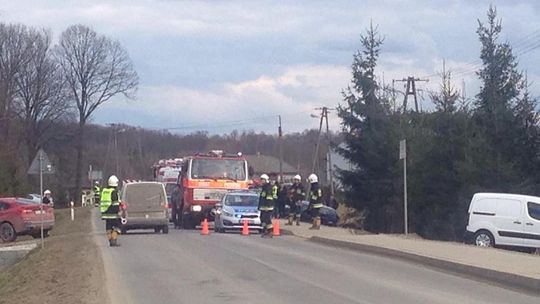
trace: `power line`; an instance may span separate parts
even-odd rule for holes
[[[531,52],[539,48],[540,48],[540,28],[523,36],[517,40],[512,44],[509,43],[512,47],[513,52],[515,56],[520,56]],[[463,76],[474,73],[480,68],[483,64],[481,59],[476,59],[463,64],[469,67],[458,68],[452,71],[452,76]],[[430,74],[422,77],[423,78],[432,78],[441,74],[437,72],[437,73]]]
[[[197,129],[206,128],[206,129],[210,128],[214,129],[217,128],[235,126],[239,125],[252,124],[259,124],[271,119],[279,118],[280,114],[272,114],[274,115],[269,115],[254,117],[248,119],[225,121],[215,123],[211,123],[195,124],[173,127],[163,128],[158,128],[161,130],[182,130]],[[311,112],[307,110],[306,111],[302,111],[283,114],[280,116],[284,117],[296,115],[303,114]]]

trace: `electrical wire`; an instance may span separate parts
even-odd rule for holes
[[[173,127],[163,128],[158,128],[161,130],[181,130],[204,129],[211,129],[236,126],[248,124],[259,125],[266,122],[271,119],[274,119],[280,116],[280,114],[274,114],[272,115],[268,115],[255,117],[247,119],[238,120],[232,121],[225,121],[217,123],[213,123],[195,124]],[[282,113],[281,117],[287,117],[301,114],[305,114],[311,112],[311,110],[304,110],[306,111],[301,111],[283,114]]]
[[[523,36],[514,42],[512,48],[515,56],[520,56],[531,52],[539,48],[540,48],[540,28]],[[448,69],[452,72],[452,76],[465,76],[476,72],[483,64],[481,59],[477,59],[472,61],[465,63],[466,67],[461,68],[452,70],[453,69]],[[440,75],[440,71],[436,73],[430,74],[420,78],[432,78]]]

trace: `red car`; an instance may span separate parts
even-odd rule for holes
[[[0,198],[0,240],[3,242],[14,242],[18,235],[31,235],[35,238],[39,238],[41,235],[41,221],[43,221],[44,236],[47,236],[49,231],[53,228],[55,220],[53,208],[44,204],[43,208],[43,214],[40,208],[40,204],[28,199],[16,198]]]

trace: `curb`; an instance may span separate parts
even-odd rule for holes
[[[310,241],[329,246],[337,247],[359,251],[381,256],[400,259],[406,261],[459,275],[509,288],[518,289],[537,296],[540,296],[540,280],[514,274],[473,266],[458,263],[396,250],[382,247],[325,238],[314,236],[307,239]]]

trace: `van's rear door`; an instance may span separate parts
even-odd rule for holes
[[[123,199],[127,207],[127,216],[129,222],[129,218],[161,218],[166,217],[166,209],[167,201],[164,187],[161,183],[149,182],[147,183],[144,182],[138,183],[129,184],[124,188]]]

